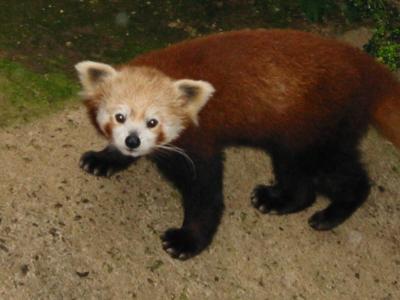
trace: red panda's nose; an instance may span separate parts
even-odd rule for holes
[[[132,133],[134,134],[130,134],[125,140],[125,143],[128,148],[133,149],[134,149],[140,146],[140,140],[136,133]]]

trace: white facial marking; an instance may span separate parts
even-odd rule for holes
[[[110,114],[102,107],[101,106],[98,110],[96,120],[101,130],[104,132],[106,124],[110,121]]]
[[[148,154],[153,150],[156,144],[157,139],[157,135],[154,128],[148,128],[147,121],[152,118],[158,120],[154,113],[150,110],[146,113],[152,117],[145,117],[138,120],[132,117],[128,107],[121,107],[120,109],[115,111],[114,114],[119,113],[125,114],[126,118],[125,122],[120,124],[116,123],[113,128],[112,137],[112,142],[123,154],[132,156],[136,157]],[[140,140],[140,144],[137,148],[131,149],[125,144],[126,138],[131,134],[136,134]]]
[[[176,139],[182,131],[184,128],[182,123],[174,122],[170,121],[166,121],[163,127],[164,128],[165,142],[166,143],[168,143]]]
[[[146,126],[145,122],[135,122],[128,119],[125,123],[114,127],[112,137],[113,135],[113,143],[123,154],[132,156],[136,157],[148,154],[154,149],[156,142],[157,138],[157,134]],[[140,140],[140,144],[136,149],[131,149],[125,144],[126,139],[130,134],[136,134]]]
[[[110,141],[124,154],[136,157],[148,154],[154,150],[160,145],[164,145],[173,142],[190,122],[198,124],[198,114],[212,96],[215,90],[209,82],[184,79],[175,81],[157,70],[144,67],[125,67],[115,70],[110,67],[96,65],[97,69],[101,67],[102,71],[108,72],[106,77],[99,77],[106,79],[94,87],[97,94],[102,95],[102,103],[99,107],[96,120],[103,131],[111,129]],[[140,144],[137,148],[131,149],[126,145],[126,138],[135,133],[140,140]],[[148,121],[152,119],[157,120],[156,125],[149,125]],[[122,114],[120,115],[116,119],[116,114]],[[106,126],[111,122],[111,127]],[[92,67],[91,63],[86,65]]]

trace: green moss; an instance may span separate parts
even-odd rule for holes
[[[66,101],[74,98],[78,90],[78,86],[64,75],[59,73],[53,73],[39,74],[29,70],[17,63],[4,59],[0,59],[0,127],[19,122],[29,121],[35,117],[54,111],[60,108]]]
[[[230,1],[162,0],[143,1],[139,0],[125,1],[121,0],[107,1],[94,0],[86,1],[72,1],[22,0],[13,2],[0,0],[0,127],[16,121],[25,121],[62,107],[77,91],[73,66],[77,61],[87,59],[115,63],[121,63],[139,54],[188,38],[209,33],[240,28],[275,27],[287,27],[305,29],[313,22],[334,22],[347,25],[353,25],[365,22],[377,28],[374,37],[365,49],[393,69],[400,67],[399,24],[399,15],[397,10],[390,6],[386,0],[343,0],[337,1],[289,0],[285,1],[263,0]],[[13,63],[4,58],[11,59],[21,64]]]
[[[311,22],[316,22],[337,21],[348,24],[352,24],[365,22],[374,27],[374,34],[372,38],[365,47],[365,50],[393,70],[400,68],[400,17],[398,9],[393,5],[391,1],[383,0],[344,0],[336,1],[295,0],[291,1],[286,1],[286,20],[297,14],[302,13],[307,20]],[[280,4],[275,4],[278,12],[284,8],[283,0]],[[271,5],[270,1],[264,1],[263,6]]]
[[[400,29],[395,27],[393,23],[384,23],[375,29],[374,34],[372,38],[366,46],[364,47],[366,51],[372,55],[376,56],[378,60],[386,64],[390,69],[395,70],[400,68]],[[400,25],[400,20],[398,20],[398,23],[394,23]]]

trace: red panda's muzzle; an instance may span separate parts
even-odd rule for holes
[[[141,143],[140,139],[137,134],[138,133],[132,133],[125,139],[125,143],[126,145],[130,150],[135,149],[139,147]]]

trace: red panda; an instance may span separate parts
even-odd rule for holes
[[[199,253],[210,244],[219,224],[224,207],[222,190],[223,150],[225,146],[244,145],[262,148],[271,156],[276,183],[270,186],[262,185],[256,186],[251,195],[251,204],[262,213],[288,214],[300,211],[313,204],[317,194],[324,194],[332,201],[327,208],[314,214],[308,222],[316,230],[328,230],[344,222],[367,198],[370,188],[369,179],[360,161],[358,145],[369,124],[373,124],[398,147],[400,147],[400,85],[386,68],[361,51],[334,40],[292,30],[263,30],[259,29],[221,33],[186,41],[136,57],[128,63],[115,67],[106,64],[84,61],[76,65],[83,89],[82,95],[93,124],[110,142],[104,150],[86,152],[81,159],[81,167],[90,173],[106,176],[127,167],[137,158],[145,155],[151,158],[168,180],[172,181],[182,194],[184,218],[181,228],[170,228],[161,236],[163,248],[174,258],[186,259]]]

